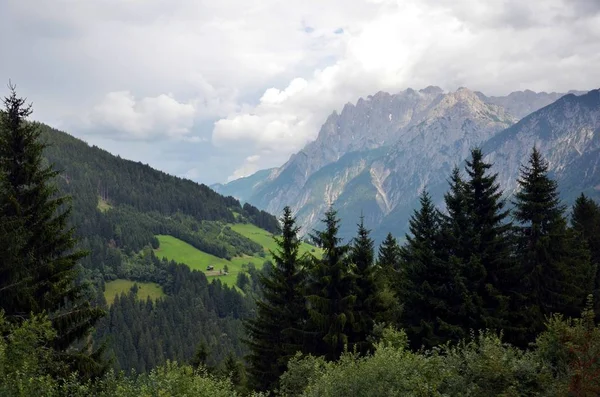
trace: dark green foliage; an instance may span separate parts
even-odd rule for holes
[[[377,264],[381,271],[381,272],[385,279],[390,279],[394,278],[394,274],[398,274],[400,271],[400,255],[399,257],[400,248],[396,240],[391,233],[388,233],[385,240],[381,244],[378,251]]]
[[[581,237],[587,241],[591,256],[592,263],[596,265],[600,265],[600,206],[593,200],[587,197],[582,193],[577,199],[574,205],[571,219],[571,223],[574,230],[579,233]]]
[[[518,182],[521,189],[515,196],[515,207],[514,216],[518,224],[515,228],[517,243],[517,258],[519,266],[517,302],[520,308],[520,313],[528,326],[523,339],[529,342],[543,327],[545,318],[553,313],[562,313],[574,316],[581,308],[587,295],[591,290],[592,273],[588,255],[580,239],[567,228],[567,222],[564,215],[565,208],[560,202],[556,182],[548,177],[548,164],[534,147],[527,166],[522,166],[521,177]]]
[[[278,234],[281,232],[279,224],[274,216],[249,204],[248,202],[243,205],[243,213],[246,218],[252,223],[257,226],[274,234]]]
[[[404,305],[401,324],[408,334],[414,349],[423,346],[429,348],[450,341],[457,341],[466,334],[460,322],[459,311],[462,300],[462,290],[458,287],[460,276],[452,262],[448,263],[442,253],[443,245],[441,230],[441,216],[433,204],[428,193],[424,191],[420,197],[420,209],[416,210],[410,220],[409,227],[410,233],[406,237],[407,243],[401,249],[402,266],[404,273],[403,282],[398,293]]]
[[[208,370],[212,369],[208,367],[207,362],[210,353],[206,343],[203,341],[198,344],[195,352],[193,357],[190,363],[194,368],[205,368]]]
[[[235,209],[241,212],[241,207],[238,201],[231,197],[226,198],[216,193],[207,186],[184,179],[172,176],[137,162],[122,159],[94,146],[90,147],[85,142],[44,125],[39,125],[43,133],[43,138],[53,145],[45,153],[49,161],[62,171],[64,184],[60,187],[75,196],[78,201],[84,201],[90,210],[96,207],[100,196],[111,205],[129,205],[141,212],[157,212],[167,216],[179,212],[192,216],[198,220],[223,220],[229,222],[236,222],[231,210]]]
[[[137,373],[145,372],[159,365],[163,365],[168,360],[176,360],[180,362],[191,362],[197,355],[197,347],[203,344],[207,350],[204,363],[208,366],[215,366],[231,352],[238,356],[244,355],[247,351],[241,342],[243,332],[242,319],[249,317],[253,308],[250,301],[244,298],[234,289],[223,285],[218,281],[209,283],[204,273],[191,270],[185,266],[161,260],[152,255],[145,266],[151,267],[154,277],[151,281],[159,283],[167,295],[155,302],[143,299],[137,299],[133,291],[116,298],[110,307],[108,316],[100,321],[98,325],[97,339],[109,338],[114,356],[114,367],[129,372],[134,369]]]
[[[512,244],[509,235],[511,226],[508,220],[509,211],[505,209],[505,202],[501,199],[502,193],[496,181],[497,175],[488,173],[492,165],[483,161],[483,152],[479,149],[473,149],[466,168],[469,178],[465,185],[466,204],[472,233],[469,240],[469,259],[464,269],[464,278],[468,280],[467,285],[471,290],[479,306],[473,315],[475,321],[470,325],[475,329],[489,329],[500,330],[507,325],[509,291],[512,287],[512,280],[509,276],[509,270],[512,266],[510,249]]]
[[[351,351],[353,346],[348,346],[355,325],[354,306],[356,299],[354,286],[355,279],[348,256],[349,246],[342,243],[338,236],[339,226],[339,220],[334,209],[330,208],[325,214],[324,222],[325,226],[324,231],[316,231],[312,236],[314,243],[323,249],[323,255],[321,259],[315,259],[310,267],[308,283],[309,294],[307,298],[309,304],[310,328],[315,338],[314,344],[309,352],[318,355],[324,355],[327,360],[337,360],[347,346]]]
[[[356,300],[354,305],[355,327],[352,337],[351,345],[355,345],[359,353],[365,354],[372,349],[369,338],[373,332],[374,325],[376,321],[381,321],[386,308],[380,295],[382,286],[378,279],[378,273],[374,261],[374,243],[369,234],[371,232],[364,225],[364,218],[362,217],[358,226],[357,235],[353,240],[350,249],[350,261],[353,266],[355,281],[355,289],[354,293]]]
[[[4,249],[1,273],[8,276],[0,280],[0,290],[3,295],[0,304],[10,319],[19,320],[33,313],[49,313],[56,335],[52,342],[56,355],[55,359],[79,371],[83,377],[95,375],[103,370],[103,364],[87,343],[77,348],[74,344],[88,336],[95,321],[104,315],[103,310],[91,306],[87,300],[84,286],[76,282],[78,275],[77,262],[87,254],[75,248],[74,230],[67,225],[71,210],[69,196],[60,196],[54,180],[59,174],[53,167],[44,165],[42,155],[46,145],[40,141],[41,132],[38,126],[25,120],[31,113],[31,107],[25,105],[25,100],[17,97],[14,87],[10,86],[11,94],[4,99],[5,109],[0,115],[0,207],[5,224],[2,240],[15,245],[8,250]],[[18,236],[10,235],[19,232]]]
[[[299,256],[299,249],[301,242],[297,235],[299,230],[289,207],[285,207],[281,220],[282,224],[282,236],[276,239],[278,250],[272,253],[275,266],[259,278],[262,296],[256,303],[257,307],[257,318],[247,321],[246,326],[248,337],[247,344],[251,351],[248,357],[253,386],[260,390],[267,390],[275,385],[279,377],[286,369],[288,360],[298,351],[306,350],[304,333],[308,316],[303,295],[305,290],[305,278],[302,260]]]
[[[595,274],[593,292],[595,306],[594,308],[597,316],[600,316],[600,206],[591,199],[582,194],[577,199],[573,208],[571,220],[572,227],[579,237],[584,239],[587,243],[590,254],[591,263],[594,269]]]

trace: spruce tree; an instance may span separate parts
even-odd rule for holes
[[[376,262],[376,270],[377,282],[380,291],[379,296],[384,309],[379,322],[395,326],[400,327],[400,319],[403,307],[399,297],[400,286],[402,285],[403,274],[400,265],[400,248],[396,240],[391,233],[388,233],[385,240],[380,245],[378,251],[378,256]]]
[[[381,244],[378,251],[377,264],[381,271],[386,275],[394,273],[398,273],[400,269],[400,258],[399,256],[400,248],[396,240],[391,233],[388,233],[385,240]]]
[[[379,278],[379,282],[382,287],[396,294],[400,287],[403,275],[400,263],[400,248],[396,240],[391,233],[388,233],[385,240],[380,244],[378,251],[378,256],[376,261],[377,267],[377,271]]]
[[[54,180],[60,174],[50,165],[44,165],[42,156],[46,146],[40,139],[40,130],[37,124],[26,121],[32,112],[31,105],[27,106],[24,99],[17,97],[14,86],[9,85],[10,95],[4,99],[5,111],[0,113],[0,217],[13,223],[18,236],[12,236],[4,230],[3,237],[18,244],[2,263],[2,273],[11,275],[0,280],[2,296],[0,304],[9,318],[19,321],[34,313],[47,313],[58,336],[52,341],[57,365],[53,369],[58,376],[75,369],[83,376],[97,375],[106,368],[101,358],[103,349],[92,351],[89,337],[93,326],[104,313],[101,309],[91,306],[86,297],[86,287],[76,282],[78,274],[77,262],[87,254],[76,248],[74,230],[68,223],[71,209],[69,196],[60,196]]]
[[[442,214],[442,227],[443,239],[445,243],[445,248],[448,256],[452,256],[461,262],[466,263],[469,259],[471,254],[472,229],[473,229],[471,221],[469,217],[469,210],[467,202],[467,193],[466,184],[461,175],[459,168],[455,167],[448,182],[450,190],[444,196],[445,205],[447,214]]]
[[[502,193],[496,181],[498,175],[488,172],[492,165],[483,161],[483,152],[478,148],[471,150],[471,158],[466,163],[466,170],[469,178],[465,184],[465,194],[470,236],[466,239],[468,246],[462,248],[467,249],[470,257],[465,268],[463,269],[468,288],[472,288],[475,298],[473,302],[477,305],[472,328],[477,329],[491,329],[498,330],[506,328],[508,324],[508,308],[513,279],[510,272],[512,267],[510,230],[512,226],[508,219],[509,211],[505,209],[505,202],[501,199]]]
[[[441,215],[441,239],[440,258],[453,275],[452,290],[461,297],[458,301],[452,303],[455,320],[455,324],[460,324],[462,331],[456,329],[458,338],[469,330],[479,326],[483,303],[478,291],[479,284],[483,282],[485,275],[485,268],[479,260],[474,260],[473,255],[474,230],[467,198],[468,194],[468,187],[461,174],[459,167],[454,167],[449,180],[449,190],[444,196],[446,213]],[[448,324],[448,329],[453,328]]]
[[[587,243],[590,251],[592,264],[596,265],[600,265],[600,206],[593,200],[587,197],[583,193],[577,198],[573,208],[571,222],[573,228]]]
[[[589,257],[573,233],[568,230],[564,214],[565,208],[560,201],[556,182],[548,177],[548,164],[534,147],[528,165],[522,165],[520,178],[518,182],[520,189],[515,196],[515,205],[514,218],[519,223],[515,226],[517,250],[517,258],[519,266],[519,287],[520,305],[523,309],[522,316],[528,327],[527,331],[523,337],[524,341],[531,341],[538,332],[543,329],[546,317],[553,313],[559,313],[576,316],[580,311],[587,295],[591,290],[590,279],[592,278]]]
[[[309,307],[310,324],[315,340],[312,353],[319,356],[323,355],[328,360],[337,360],[347,347],[350,351],[354,348],[350,344],[355,323],[354,307],[356,299],[354,292],[355,279],[351,267],[351,263],[349,259],[349,246],[344,244],[338,234],[340,222],[334,209],[330,208],[325,214],[323,221],[325,225],[324,230],[315,232],[312,236],[313,242],[323,250],[322,259],[315,259],[311,265],[309,276],[309,295],[307,296]]]
[[[401,250],[402,266],[405,272],[405,281],[400,292],[400,298],[404,305],[404,309],[402,317],[402,326],[406,331],[413,347],[418,348],[422,346],[429,348],[450,341],[454,341],[463,336],[461,324],[457,324],[458,316],[457,312],[461,302],[461,292],[456,287],[456,279],[457,275],[454,267],[448,265],[443,259],[442,251],[441,216],[435,207],[428,192],[424,191],[420,197],[420,208],[414,212],[409,222],[409,232],[406,236],[406,243]]]
[[[299,252],[301,242],[298,236],[299,229],[289,207],[285,207],[281,218],[282,228],[282,233],[280,237],[274,237],[278,248],[273,254],[274,266],[268,274],[260,274],[259,282],[263,297],[257,301],[257,317],[245,323],[248,336],[246,342],[251,352],[247,358],[250,365],[249,371],[253,386],[259,390],[267,390],[275,387],[279,377],[287,368],[287,361],[298,351],[304,351],[308,348],[304,346],[306,322],[308,318],[304,297],[305,279],[303,264]]]
[[[582,193],[577,199],[573,207],[571,222],[574,232],[587,243],[590,254],[591,263],[593,267],[593,272],[595,273],[593,290],[594,302],[594,307],[597,319],[600,319],[600,206],[591,199],[587,197]]]
[[[350,258],[355,274],[355,293],[356,299],[354,307],[355,319],[355,331],[353,337],[353,341],[356,346],[359,353],[366,354],[372,347],[369,342],[369,338],[372,334],[375,322],[383,320],[386,309],[384,302],[381,295],[381,286],[378,281],[377,269],[374,262],[374,243],[370,236],[370,232],[364,225],[364,217],[361,216],[360,222],[358,225],[357,235],[352,242],[350,252]]]

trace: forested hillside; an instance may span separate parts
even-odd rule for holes
[[[233,258],[260,258],[251,262],[260,269],[264,261],[263,246],[236,232],[227,225],[249,223],[274,233],[278,232],[279,226],[275,217],[248,204],[242,205],[234,198],[221,196],[206,186],[166,174],[143,164],[123,159],[45,125],[34,123],[41,131],[41,139],[48,144],[43,153],[46,161],[60,171],[56,182],[61,192],[71,196],[73,205],[69,220],[79,241],[78,246],[90,253],[80,260],[79,281],[91,281],[91,291],[100,307],[115,298],[106,294],[113,290],[111,282],[129,286],[137,282],[154,284],[163,294],[160,300],[146,300],[146,296],[129,292],[129,288],[117,290],[125,294],[106,307],[109,314],[97,324],[96,343],[106,342],[115,368],[143,372],[170,360],[190,361],[198,345],[206,346],[208,363],[216,365],[224,361],[229,353],[239,358],[246,352],[241,342],[242,333],[241,320],[250,315],[254,302],[232,286],[223,285],[214,274],[206,275],[162,258],[157,235],[167,235],[187,243],[203,253],[227,261]]]

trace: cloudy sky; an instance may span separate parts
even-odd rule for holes
[[[517,90],[560,91],[600,88],[600,0],[257,0],[0,0],[0,80],[16,82],[19,93],[34,102],[34,117],[121,156],[146,163],[170,173],[210,184],[246,175],[258,169],[281,165],[294,152],[316,137],[320,125],[332,111],[380,90],[391,92],[436,85],[451,91],[462,85],[495,96]]]

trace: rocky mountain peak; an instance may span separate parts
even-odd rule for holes
[[[535,143],[547,157],[553,170],[560,178],[583,181],[581,186],[600,186],[600,149],[600,92],[596,90],[584,96],[518,91],[505,96],[491,97],[464,87],[446,93],[439,87],[431,86],[420,90],[408,89],[394,94],[380,92],[344,106],[341,112],[331,114],[321,128],[318,138],[293,156],[285,165],[263,177],[264,182],[251,180],[253,192],[248,201],[272,213],[280,213],[284,205],[291,205],[304,232],[316,226],[327,206],[332,202],[348,224],[342,223],[342,235],[349,236],[353,234],[357,214],[364,213],[367,226],[375,231],[397,230],[400,236],[421,191],[426,187],[436,200],[440,200],[447,186],[447,178],[453,166],[461,164],[473,146],[483,146],[490,159],[501,171],[499,182],[503,188],[509,189],[513,186],[521,163]],[[576,170],[586,170],[584,176],[570,177]]]
[[[418,91],[425,94],[434,95],[439,95],[444,93],[443,89],[437,86],[429,86],[425,88]]]

